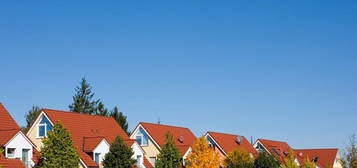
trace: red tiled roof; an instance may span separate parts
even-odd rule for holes
[[[148,123],[142,122],[138,124],[141,124],[148,133],[160,147],[164,146],[166,139],[166,135],[168,131],[172,134],[175,141],[175,145],[179,150],[182,155],[182,157],[193,144],[196,138],[194,134],[192,133],[190,129],[182,127],[173,126],[158,124]]]
[[[117,136],[119,136],[125,140],[129,138],[122,128],[118,125],[114,119],[110,117],[99,116],[69,112],[56,110],[46,109],[42,109],[52,122],[56,122],[60,121],[63,125],[70,133],[75,146],[83,162],[89,167],[94,166],[98,166],[93,160],[90,155],[84,152],[84,137],[104,137],[110,145],[114,141]],[[85,144],[92,148],[93,144]],[[95,141],[91,141],[91,143],[98,143]]]
[[[20,127],[18,126],[16,122],[5,108],[0,102],[0,124],[1,122],[0,126],[0,130],[8,130],[13,129],[20,130]]]
[[[19,131],[20,130],[14,129],[10,130],[0,130],[0,146],[3,146],[11,140]],[[2,124],[1,121],[3,120],[0,120],[0,124]]]
[[[10,139],[20,131],[20,128],[12,117],[2,104],[0,103],[0,141],[0,146],[2,146],[6,144]]]
[[[146,157],[144,157],[143,164],[146,168],[154,168],[154,166],[148,161]]]
[[[86,152],[92,152],[98,145],[103,139],[106,139],[103,137],[84,137],[83,140],[84,141],[83,144],[83,150]]]
[[[264,146],[268,151],[269,152],[275,156],[281,160],[279,161],[283,161],[284,158],[288,155],[289,151],[291,151],[293,150],[286,142],[278,141],[263,139],[258,139]]]
[[[37,164],[38,166],[38,164],[40,160],[40,152],[38,152],[36,148],[33,148],[33,155],[32,159],[36,166]]]
[[[3,168],[25,168],[25,165],[20,161],[22,160],[16,159],[8,159],[3,156],[3,154],[0,154],[0,164],[2,167]]]
[[[320,168],[325,168],[332,167],[334,164],[336,158],[337,152],[338,154],[338,149],[334,148],[330,148],[332,149],[295,149],[294,151],[297,157],[302,166],[303,165],[307,158],[308,159],[311,161],[313,161],[313,159],[317,159],[317,164],[318,164]]]
[[[247,152],[255,155],[256,153],[256,151],[250,142],[243,136],[241,136],[242,138],[242,140],[239,145],[238,142],[236,140],[239,135],[228,134],[224,133],[212,132],[208,132],[208,133],[218,144],[223,149],[226,154],[237,148],[241,147],[243,149],[247,151]]]

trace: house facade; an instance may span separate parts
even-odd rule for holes
[[[257,151],[258,152],[267,152],[267,153],[272,155],[278,160],[281,162],[283,162],[285,158],[286,157],[287,157],[290,151],[294,151],[287,142],[279,141],[264,139],[258,139],[253,145],[253,146]],[[295,156],[295,162],[300,166],[301,164],[297,158]]]
[[[0,165],[4,168],[11,168],[18,167],[25,168],[30,168],[34,166],[38,160],[37,153],[35,149],[35,145],[30,141],[28,137],[21,132],[20,128],[12,117],[2,104],[0,102],[0,147],[4,152],[0,154]]]
[[[301,165],[305,165],[304,164],[307,159],[316,163],[317,168],[343,168],[343,167],[340,161],[341,159],[340,155],[339,154],[339,150],[336,148],[322,148],[320,149],[294,149],[294,153],[295,153],[297,158],[301,164]]]
[[[130,134],[130,139],[134,139],[142,147],[146,154],[145,157],[148,159],[152,166],[154,166],[156,162],[157,157],[161,149],[164,145],[166,141],[166,134],[169,133],[173,135],[174,142],[180,153],[182,158],[182,163],[186,159],[191,150],[191,148],[196,138],[190,129],[182,127],[150,123],[140,122],[133,131],[131,135]]]
[[[288,155],[289,151],[293,151],[294,155],[296,159],[295,161],[298,165],[302,166],[304,165],[306,160],[309,160],[315,163],[317,168],[342,168],[342,166],[340,162],[340,156],[337,148],[305,149],[293,149],[288,143],[280,141],[269,140],[265,139],[258,139],[253,145],[255,149],[259,152],[263,152],[263,151],[273,155],[277,158],[282,162],[284,158]]]
[[[205,138],[206,138],[209,145],[219,154],[220,160],[222,164],[228,153],[234,150],[239,148],[244,150],[248,152],[252,158],[257,154],[256,150],[254,148],[244,136],[231,134],[215,132],[210,131],[205,134]]]
[[[103,167],[102,164],[105,154],[109,152],[110,144],[114,141],[117,136],[121,137],[127,145],[131,147],[134,153],[135,154],[131,157],[137,161],[137,167],[142,168],[148,168],[144,165],[149,161],[144,161],[144,151],[136,141],[130,140],[128,135],[125,132],[116,122],[113,118],[109,117],[91,115],[50,109],[43,109],[38,117],[27,133],[27,135],[36,146],[36,149],[40,151],[43,145],[42,141],[47,135],[48,131],[52,130],[55,123],[60,122],[70,133],[74,146],[75,146],[80,157],[80,167],[85,168],[96,168]]]

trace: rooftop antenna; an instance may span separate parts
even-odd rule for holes
[[[157,122],[159,126],[161,124],[160,117],[158,118],[158,122]]]

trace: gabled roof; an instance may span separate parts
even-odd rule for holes
[[[311,161],[316,160],[317,165],[321,168],[326,168],[331,167],[333,166],[336,159],[338,153],[338,149],[336,148],[328,148],[324,149],[295,149],[294,151],[297,157],[297,158],[301,164],[303,166],[306,160],[307,159]]]
[[[186,152],[193,144],[196,138],[194,134],[192,133],[190,129],[182,127],[172,126],[168,125],[156,124],[152,123],[140,122],[139,125],[141,125],[153,139],[160,147],[160,148],[164,146],[166,139],[166,135],[168,132],[172,134],[175,142],[176,147],[178,148],[182,156],[186,153]]]
[[[8,143],[19,131],[20,130],[15,129],[11,129],[13,130],[0,130],[0,147],[1,147]],[[1,124],[1,118],[0,120],[0,126]]]
[[[3,156],[3,154],[0,154],[0,164],[2,167],[3,168],[25,168],[25,166],[20,159],[8,159]]]
[[[12,117],[3,105],[0,103],[0,141],[0,146],[1,146],[5,145],[8,141],[20,131],[20,128]]]
[[[217,144],[221,148],[225,151],[222,151],[226,154],[232,151],[237,148],[241,148],[247,151],[247,152],[255,155],[256,153],[256,151],[250,142],[243,136],[231,134],[221,133],[208,131],[207,133]],[[243,138],[242,139],[240,143],[237,142],[237,138],[239,137]]]
[[[269,153],[280,159],[280,161],[284,161],[282,160],[288,155],[289,151],[293,151],[293,150],[289,145],[288,143],[281,141],[270,140],[264,139],[259,139],[256,141],[258,141],[267,149]]]
[[[119,136],[125,140],[130,138],[124,131],[116,122],[112,117],[96,116],[95,115],[83,114],[72,112],[48,109],[43,109],[43,111],[49,118],[53,123],[60,121],[63,125],[69,132],[76,148],[78,153],[79,153],[80,157],[86,166],[90,167],[94,166],[98,166],[93,160],[89,154],[84,151],[84,137],[104,137],[110,145],[114,141],[117,136]],[[97,140],[93,140],[89,146],[93,146]],[[93,148],[89,147],[87,148]]]
[[[145,167],[146,168],[154,168],[154,166],[148,161],[146,157],[144,157],[143,164]]]
[[[1,122],[0,126],[0,130],[11,130],[13,129],[20,130],[20,128],[17,124],[16,122],[5,108],[0,102],[0,120]]]
[[[105,140],[105,138],[101,136],[102,137],[83,137],[83,150],[86,152],[91,152],[98,146],[101,141]]]

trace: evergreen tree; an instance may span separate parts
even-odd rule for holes
[[[304,168],[316,168],[316,164],[308,159],[308,156],[305,161],[303,166],[301,167]]]
[[[128,129],[128,125],[127,118],[122,112],[121,113],[116,105],[113,110],[112,110],[110,114],[122,128],[129,136],[130,133]]]
[[[134,154],[134,153],[130,147],[123,141],[121,137],[118,136],[112,144],[108,153],[106,154],[104,159],[102,163],[104,167],[105,168],[130,168],[134,166],[136,162],[136,160],[132,159],[132,157]]]
[[[48,137],[43,140],[43,145],[44,145],[41,149],[41,167],[44,168],[72,168],[79,167],[79,157],[74,146],[69,133],[62,125],[60,122],[59,122],[54,125],[53,130],[48,132]]]
[[[77,92],[76,93],[73,97],[73,103],[70,105],[69,106],[70,111],[74,112],[91,114],[95,114],[97,107],[98,104],[100,100],[92,100],[94,95],[91,90],[92,88],[85,78],[82,78],[82,80],[79,87],[78,85],[75,90]]]
[[[253,168],[254,166],[253,158],[251,157],[247,151],[241,148],[236,148],[238,149],[235,149],[231,152],[229,153],[224,161],[224,167],[227,168]]]
[[[96,111],[96,115],[106,116],[110,115],[108,113],[108,110],[105,108],[103,103],[101,102],[103,101],[100,101],[97,107]]]
[[[37,106],[33,106],[28,112],[25,116],[27,125],[26,126],[25,128],[22,128],[22,131],[26,133],[35,121],[41,112],[41,108]]]
[[[357,168],[357,143],[355,135],[351,135],[353,136],[350,136],[348,145],[347,145],[345,150],[343,154],[343,156],[341,160],[341,163],[344,168]]]
[[[285,157],[283,162],[281,166],[281,168],[299,168],[299,167],[295,161],[295,156],[293,152],[294,151],[289,151],[288,156]]]
[[[257,168],[279,168],[280,166],[279,161],[278,161],[274,158],[275,157],[271,155],[266,152],[260,152],[256,159],[255,159],[254,163],[254,167]]]
[[[219,156],[215,151],[214,149],[210,148],[206,139],[204,138],[206,137],[202,137],[197,139],[196,140],[192,148],[192,151],[187,158],[186,167],[189,168],[218,168],[220,167],[220,163]]]
[[[180,153],[176,147],[174,143],[174,140],[172,134],[168,133],[166,135],[166,141],[164,146],[161,150],[155,165],[155,168],[179,168],[181,167],[181,163],[180,161],[181,157]]]

